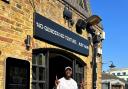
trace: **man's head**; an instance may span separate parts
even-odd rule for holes
[[[72,74],[72,68],[68,66],[69,67],[65,67],[65,76],[67,79],[71,78]]]

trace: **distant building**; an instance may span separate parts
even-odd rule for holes
[[[128,68],[113,68],[111,69],[110,69],[109,73],[123,79],[127,81],[128,83]]]
[[[123,79],[117,77],[111,74],[107,73],[103,73],[102,76],[102,89],[128,89],[127,84],[127,82]]]

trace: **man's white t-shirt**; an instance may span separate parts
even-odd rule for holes
[[[78,89],[77,84],[75,80],[71,78],[68,80],[63,77],[64,78],[59,79],[59,83],[57,87],[57,89]]]

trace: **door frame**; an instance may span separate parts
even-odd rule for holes
[[[75,72],[76,74],[75,67],[76,62],[79,62],[82,66],[86,66],[86,64],[82,59],[70,52],[62,49],[54,48],[39,48],[37,49],[33,49],[33,54],[41,53],[45,53],[46,57],[46,89],[49,89],[49,68],[50,54],[54,53],[58,55],[60,55],[64,57],[68,60],[72,60],[73,64],[73,71],[74,69],[73,73],[73,77],[75,80],[76,77]]]

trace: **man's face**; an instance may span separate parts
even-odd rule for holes
[[[66,77],[69,77],[69,79],[72,75],[72,70],[70,69],[66,69],[65,72]]]

